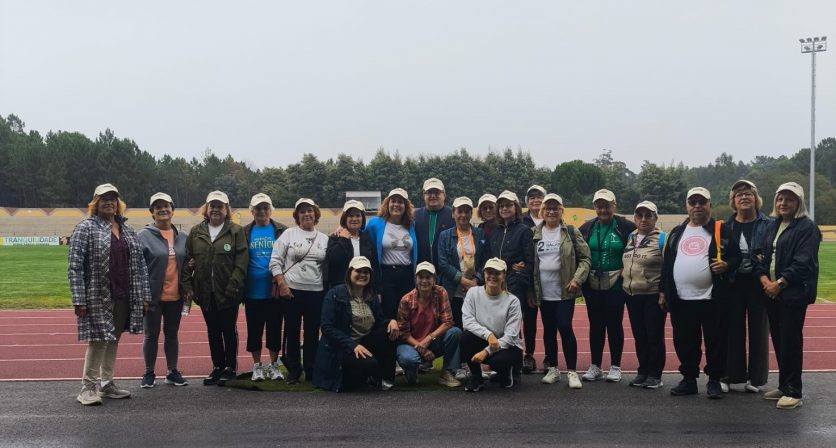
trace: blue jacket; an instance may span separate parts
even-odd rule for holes
[[[313,379],[313,386],[323,389],[338,392],[342,389],[342,361],[346,355],[352,353],[357,344],[351,337],[351,328],[352,316],[349,293],[346,285],[340,285],[329,290],[325,295],[322,306],[321,323],[321,335],[315,360]],[[373,330],[389,324],[389,320],[384,317],[380,303],[375,297],[369,303],[375,322]]]
[[[383,263],[382,252],[382,243],[386,222],[383,218],[377,217],[373,217],[368,221],[364,230],[371,238],[375,245],[377,255],[378,271],[378,282],[382,277],[382,271],[380,267]],[[414,225],[408,230],[412,241],[413,249],[413,255],[412,259],[413,267],[417,266],[418,252],[418,245]]]
[[[455,223],[452,215],[452,211],[451,207],[444,205],[438,212],[434,233],[433,244],[429,245],[429,218],[430,212],[424,207],[420,208],[415,211],[415,230],[418,242],[418,262],[429,261],[435,266],[438,271],[440,267],[438,258],[439,235],[447,229],[455,227]]]
[[[785,301],[796,301],[811,304],[816,301],[819,270],[818,254],[822,236],[820,230],[816,224],[807,217],[795,218],[778,238],[774,251],[776,280],[783,277],[787,284],[786,288],[778,295],[778,300]],[[756,278],[769,275],[773,254],[773,241],[781,223],[781,219],[775,219],[767,228],[763,240],[762,251],[756,254],[757,262],[753,271]]]
[[[762,253],[765,242],[764,241],[765,234],[769,225],[773,220],[769,217],[760,211],[757,211],[758,215],[754,223],[752,231],[752,241],[748,242],[749,246],[749,255],[751,259],[757,253]],[[735,220],[736,212],[727,219],[723,224],[733,234],[736,225],[741,225]],[[729,274],[730,281],[734,281],[737,272],[733,272]],[[756,260],[752,259],[752,265],[754,266]]]
[[[460,281],[462,274],[460,270],[460,260],[458,250],[458,237],[455,226],[442,232],[438,238],[438,283],[446,289],[449,298],[453,298]],[[482,260],[484,253],[483,247],[480,241],[482,237],[481,230],[471,225],[471,230],[473,237],[476,254],[475,255],[476,280],[482,285],[482,275],[479,268],[487,260]]]

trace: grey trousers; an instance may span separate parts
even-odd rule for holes
[[[144,334],[143,345],[143,353],[145,362],[146,372],[154,372],[158,351],[158,344],[161,325],[165,337],[163,345],[168,371],[177,370],[179,347],[178,335],[183,304],[183,299],[175,301],[162,301],[150,307],[143,319]]]

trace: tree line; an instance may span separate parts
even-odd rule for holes
[[[252,194],[261,191],[270,195],[276,207],[292,207],[298,197],[313,197],[322,207],[340,207],[345,199],[344,191],[363,190],[386,192],[395,187],[406,188],[419,205],[422,181],[432,176],[444,180],[448,198],[468,196],[475,200],[485,192],[498,193],[506,188],[522,195],[531,184],[538,184],[561,195],[567,207],[589,207],[593,192],[607,187],[617,195],[620,212],[627,212],[642,199],[656,202],[661,214],[684,213],[686,189],[700,184],[712,192],[715,215],[724,218],[729,215],[728,190],[733,181],[744,178],[756,183],[764,199],[764,211],[770,213],[774,189],[784,181],[797,181],[807,189],[809,182],[809,148],[801,149],[791,156],[757,156],[751,162],[735,161],[732,155],[723,153],[706,166],[688,167],[681,163],[659,163],[645,160],[638,173],[631,171],[625,163],[614,159],[610,150],[604,150],[592,161],[570,160],[551,167],[536,165],[529,153],[510,149],[481,156],[471,154],[464,148],[445,155],[424,155],[406,157],[380,149],[368,163],[341,153],[336,159],[320,160],[313,154],[303,154],[301,161],[286,166],[256,169],[230,155],[220,157],[210,150],[190,160],[166,155],[158,158],[143,150],[131,139],[117,137],[109,128],[92,140],[79,132],[51,131],[44,136],[33,130],[26,131],[23,120],[13,114],[0,118],[0,207],[82,207],[88,202],[95,185],[109,181],[118,187],[129,206],[145,206],[148,197],[158,190],[171,194],[177,206],[198,207],[211,189],[226,191],[234,207],[246,207]],[[816,153],[816,220],[821,224],[836,224],[836,138],[831,137],[820,141]]]

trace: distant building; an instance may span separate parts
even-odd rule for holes
[[[351,200],[357,200],[364,204],[366,211],[377,211],[381,203],[381,193],[378,191],[346,191],[345,193],[346,201]]]

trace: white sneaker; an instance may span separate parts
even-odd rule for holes
[[[585,381],[594,381],[603,377],[603,373],[600,367],[592,363],[587,371],[581,378]]]
[[[490,370],[492,371],[482,371],[482,376],[483,380],[489,380],[497,376],[499,374],[495,371]]]
[[[755,393],[759,393],[760,391],[759,387],[752,385],[750,381],[747,381],[747,382],[744,387],[744,389],[748,392]]]
[[[261,363],[255,363],[253,367],[251,381],[255,382],[262,381],[265,379],[264,371],[262,366]]]
[[[386,391],[390,390],[394,387],[393,383],[387,380],[381,380],[379,385],[379,389],[382,391]]]
[[[455,377],[457,380],[462,381],[466,380],[469,376],[470,375],[468,370],[464,368],[461,368],[456,370]]]
[[[621,370],[619,366],[611,366],[611,367],[606,377],[606,381],[609,382],[618,382],[621,380],[622,376]]]
[[[121,389],[118,388],[113,381],[108,381],[98,392],[98,396],[103,398],[122,399],[131,397],[131,392],[127,390]]]
[[[576,371],[568,371],[567,374],[568,381],[568,385],[570,389],[582,389],[582,383]]]
[[[730,387],[729,383],[723,382],[721,381],[720,383],[721,389],[723,393],[728,393],[730,389]]]
[[[548,367],[547,372],[541,380],[542,383],[548,384],[552,384],[559,381],[560,373],[557,367]]]
[[[395,370],[395,376],[404,375],[404,371],[402,367],[396,361]]]
[[[271,380],[284,380],[284,376],[280,370],[281,363],[277,361],[273,363],[268,364],[266,368],[267,377]]]
[[[92,405],[102,405],[102,399],[98,396],[95,385],[90,387],[83,387],[81,391],[77,397],[77,401],[83,405],[87,406]]]

